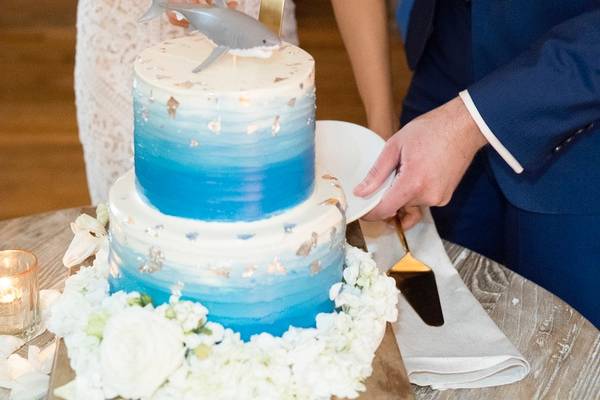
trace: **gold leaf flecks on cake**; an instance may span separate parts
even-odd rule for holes
[[[199,146],[199,142],[195,139],[191,139],[189,143],[189,147],[191,148],[195,148]]]
[[[181,88],[185,89],[189,89],[193,87],[194,85],[194,83],[188,80],[189,81],[179,82],[181,83],[176,83],[175,86]]]
[[[287,273],[286,269],[276,256],[272,263],[268,265],[267,270],[268,274],[277,274],[282,275]]]
[[[313,248],[315,248],[317,244],[318,236],[316,232],[312,232],[311,237],[311,238],[301,244],[296,253],[296,255],[305,257],[309,255]]]
[[[250,98],[247,96],[242,95],[242,96],[239,97],[239,102],[241,106],[246,107],[250,106],[251,102]]]
[[[148,259],[139,267],[139,271],[143,273],[153,273],[159,271],[162,267],[164,259],[164,256],[162,252],[158,247],[153,246],[149,248],[148,255]]]
[[[258,126],[257,124],[253,123],[251,124],[249,124],[246,129],[246,133],[249,135],[253,134],[257,132],[259,127]]]
[[[257,269],[258,268],[254,265],[252,265],[247,267],[246,267],[242,275],[243,278],[251,278],[255,273]]]
[[[310,273],[311,275],[315,275],[319,273],[321,270],[321,261],[319,260],[314,260],[310,265]]]
[[[168,100],[167,103],[167,109],[168,113],[171,118],[175,119],[177,110],[180,104],[175,98],[171,96]]]
[[[294,107],[296,103],[296,98],[294,98],[296,97],[292,98],[288,101],[287,105],[290,107]]]
[[[302,82],[299,84],[299,87],[302,91],[304,88],[304,83]]]
[[[284,225],[284,232],[287,233],[293,233],[294,229],[296,226],[296,224],[292,223],[287,223],[285,224]]]
[[[285,80],[289,78],[286,77],[275,77],[273,81],[275,83],[277,83]]]
[[[230,275],[230,269],[227,267],[215,267],[211,268],[211,272],[212,272],[216,275],[224,278],[229,279]]]
[[[324,205],[332,205],[338,208],[339,211],[343,214],[345,214],[345,206],[339,199],[335,198],[330,198],[319,204]]]
[[[278,114],[274,119],[272,126],[272,135],[275,136],[279,133],[281,128],[280,117]]]
[[[221,120],[219,116],[217,119],[213,120],[208,123],[208,129],[212,132],[217,135],[220,134],[221,130]]]
[[[322,174],[322,179],[328,180],[332,180],[337,181],[338,179],[338,178],[332,175],[328,174],[324,174],[323,176]]]

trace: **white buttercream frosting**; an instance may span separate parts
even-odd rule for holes
[[[285,43],[278,49],[267,49],[271,55],[265,58],[265,49],[255,49],[256,54],[245,52],[243,57],[230,53],[223,56],[208,68],[198,73],[191,72],[206,59],[214,48],[214,44],[202,35],[194,35],[163,42],[142,52],[135,63],[136,85],[143,85],[154,90],[153,96],[169,96],[176,95],[180,98],[213,95],[217,96],[224,93],[241,96],[249,92],[254,96],[261,94],[265,96],[294,96],[312,87],[314,80],[314,59],[305,51],[293,45]]]
[[[147,253],[149,246],[159,245],[166,259],[170,262],[186,265],[197,265],[203,261],[212,262],[216,259],[229,261],[233,263],[251,258],[271,257],[278,254],[296,253],[300,246],[315,235],[317,245],[331,242],[332,231],[344,235],[345,219],[339,208],[345,208],[345,199],[343,191],[335,179],[318,175],[315,184],[316,188],[312,196],[300,205],[273,217],[252,222],[236,222],[232,223],[208,222],[165,215],[145,202],[136,191],[134,171],[131,170],[114,184],[110,192],[111,234],[121,243],[126,243],[130,249],[142,254]]]

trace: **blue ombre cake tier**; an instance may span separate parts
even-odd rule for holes
[[[313,194],[302,204],[274,217],[252,222],[222,223],[193,220],[165,215],[146,204],[138,194],[135,185],[134,172],[130,171],[113,186],[110,195],[110,230],[111,290],[137,291],[150,295],[155,304],[165,303],[172,294],[181,294],[182,298],[198,301],[209,309],[209,319],[239,332],[245,340],[254,334],[264,332],[280,335],[290,327],[314,327],[317,313],[333,311],[334,306],[328,295],[330,287],[341,280],[344,260],[345,220],[343,213],[345,202],[341,186],[330,176],[317,177]]]
[[[251,221],[277,214],[306,200],[312,194],[315,173],[314,126],[315,99],[314,90],[314,62],[311,56],[295,46],[286,45],[267,59],[243,58],[227,55],[197,75],[191,72],[212,50],[213,45],[199,36],[190,36],[161,43],[142,52],[135,65],[134,101],[135,123],[134,129],[135,161],[138,189],[148,202],[165,214],[209,221]]]

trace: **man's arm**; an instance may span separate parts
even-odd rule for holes
[[[520,165],[525,171],[537,169],[548,161],[577,135],[584,133],[600,118],[600,9],[573,18],[555,27],[530,49],[505,66],[495,71],[471,86],[460,95],[480,128],[491,144],[516,172],[520,172]]]
[[[366,219],[381,219],[393,215],[395,211],[407,205],[440,206],[447,203],[476,152],[488,142],[502,155],[503,148],[526,170],[540,167],[574,137],[587,131],[593,122],[600,119],[600,9],[583,14],[555,27],[546,37],[530,50],[470,87],[467,92],[474,108],[469,106],[464,94],[410,122],[390,139],[381,155],[364,181],[354,189],[355,194],[364,197],[374,192],[392,171],[399,170],[395,182],[377,207],[368,215]]]
[[[332,0],[335,16],[346,48],[349,56],[359,91],[366,111],[369,127],[385,139],[389,138],[397,129],[398,119],[394,109],[390,68],[389,45],[386,4],[385,0]]]

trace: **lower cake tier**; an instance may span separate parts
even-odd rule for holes
[[[245,341],[253,334],[265,332],[280,336],[291,326],[307,328],[314,326],[316,313],[332,311],[334,307],[329,298],[329,289],[335,283],[341,281],[344,261],[345,227],[345,201],[342,189],[335,178],[329,176],[317,177],[314,194],[300,205],[274,217],[253,222],[221,223],[200,221],[164,215],[144,201],[137,192],[134,172],[130,171],[116,182],[110,193],[110,233],[111,291],[136,291],[149,295],[155,305],[167,302],[172,294],[202,303],[209,310],[209,319],[239,332]]]

